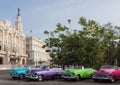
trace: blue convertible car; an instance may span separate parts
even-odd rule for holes
[[[10,77],[14,79],[18,78],[21,79],[25,78],[25,75],[26,73],[29,68],[28,67],[25,67],[21,68],[17,68],[10,70]]]

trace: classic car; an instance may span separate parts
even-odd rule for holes
[[[120,79],[120,68],[118,66],[110,65],[103,65],[98,71],[94,72],[94,73],[92,77],[95,81],[102,80],[110,80],[111,82],[115,82],[116,79]]]
[[[76,68],[76,67],[69,69],[65,70],[62,74],[62,78],[65,80],[71,79],[80,80],[82,78],[90,78],[94,72],[95,70],[91,68],[84,68],[83,66],[79,66],[79,67]]]
[[[32,69],[45,70],[46,68],[47,67],[43,66],[40,68],[36,68],[33,66],[25,66],[21,68],[15,68],[11,70],[10,71],[10,77],[14,79],[19,78],[20,79],[24,79],[26,74],[28,70]]]
[[[26,75],[27,80],[28,79],[32,79],[35,80],[42,81],[46,79],[53,78],[57,78],[61,77],[62,70],[60,69],[54,68],[48,69],[50,68],[47,69],[42,71],[40,70],[35,69],[33,70],[29,70]]]
[[[28,67],[25,67],[21,68],[17,68],[10,70],[10,77],[14,79],[18,78],[21,79],[25,78],[25,75],[26,73],[29,68]]]

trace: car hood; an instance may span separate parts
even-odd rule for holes
[[[49,69],[49,71],[54,72],[60,72],[60,73],[64,71],[61,69]]]
[[[34,71],[34,73],[39,74],[47,74],[48,72],[54,74],[58,73],[62,73],[62,70],[56,70],[50,69],[48,70],[44,70],[38,71]]]
[[[102,73],[110,73],[114,71],[114,69],[101,69],[97,71],[96,70],[95,74]]]
[[[28,70],[32,73],[36,73],[37,72],[46,70],[47,69],[43,69],[39,68],[41,69],[36,69]]]
[[[27,68],[15,68],[17,69],[12,69],[10,72],[14,73],[19,72],[27,71]]]
[[[83,69],[68,69],[63,72],[65,73],[71,73],[82,70]]]

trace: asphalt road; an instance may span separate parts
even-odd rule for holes
[[[53,80],[46,80],[42,82],[35,81],[21,80],[14,80],[9,77],[9,71],[2,70],[1,72],[0,70],[0,85],[120,85],[120,80],[116,81],[115,83],[111,83],[108,81],[103,81],[95,82],[91,79],[83,79],[79,81],[65,81],[61,79]]]

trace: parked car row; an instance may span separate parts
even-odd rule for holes
[[[50,68],[50,69],[46,66],[42,66],[44,67],[36,68],[31,68],[31,69],[27,67],[20,68],[14,69],[13,68],[10,72],[10,77],[14,79],[18,78],[19,79],[25,79],[23,78],[36,80],[42,81],[46,79],[53,78],[60,78],[61,76],[61,72],[62,74],[63,70],[59,68]]]
[[[116,79],[120,79],[120,68],[116,66],[110,65],[105,65],[103,66],[98,70],[97,71],[92,68],[84,68],[83,66],[79,66],[72,68],[68,68],[70,69],[63,70],[60,68],[49,68],[46,66],[45,66],[38,68],[30,68],[26,67],[14,69],[10,70],[10,77],[13,79],[24,79],[24,78],[29,80],[33,80],[31,79],[35,80],[42,81],[46,79],[55,78],[53,79],[60,78],[61,78],[65,80],[71,80],[69,79],[80,80],[82,78],[93,78],[94,81],[105,80],[110,80],[111,82],[115,82]]]

